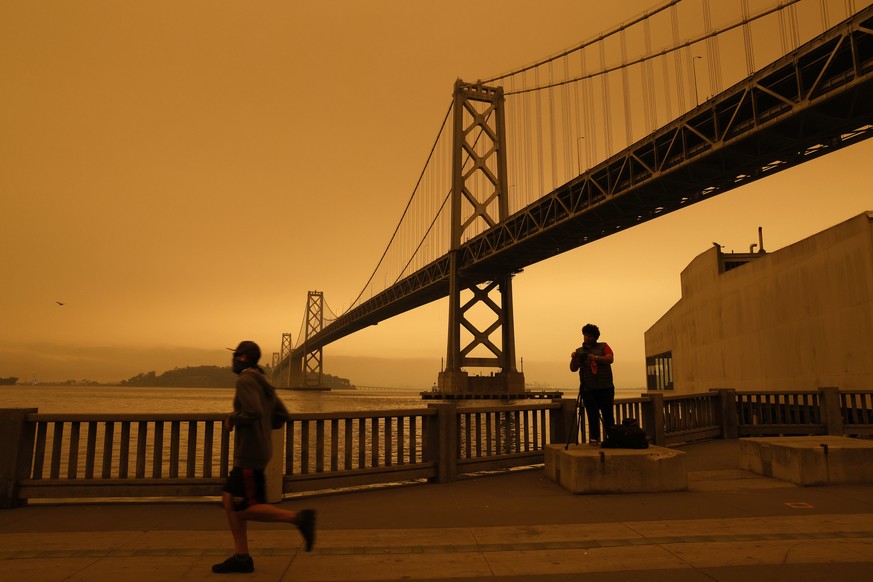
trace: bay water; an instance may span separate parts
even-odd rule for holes
[[[0,386],[0,408],[37,408],[40,413],[223,413],[231,411],[234,394],[234,388],[191,388],[183,387],[161,388],[114,386],[73,386],[26,385],[22,386]],[[304,413],[425,407],[418,390],[382,389],[316,391],[278,390],[279,395],[285,403],[290,412]]]
[[[188,388],[184,387],[162,388],[115,386],[16,385],[12,386],[0,386],[0,408],[37,408],[40,413],[225,413],[232,409],[234,388]],[[421,400],[420,390],[392,388],[368,388],[352,390],[308,391],[279,389],[278,393],[290,412],[300,413],[425,408],[428,402],[440,402]],[[458,405],[479,406],[504,403],[500,400],[460,400]],[[640,389],[616,389],[616,399],[640,396]],[[575,398],[575,393],[565,393],[564,398]]]

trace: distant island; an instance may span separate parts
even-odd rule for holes
[[[236,377],[229,366],[224,367],[214,366],[195,366],[191,367],[177,368],[165,372],[159,375],[154,371],[142,373],[120,382],[120,386],[143,387],[166,387],[233,388],[236,381]],[[323,374],[323,384],[328,387],[336,389],[356,389],[349,379],[339,377],[328,374]],[[268,366],[265,370],[268,378],[272,376],[271,370]]]

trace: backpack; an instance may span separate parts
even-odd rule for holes
[[[264,390],[265,399],[268,403],[272,403],[271,422],[271,429],[276,430],[285,427],[289,419],[287,408],[276,393],[275,389],[266,378],[263,373],[252,375],[257,380]]]
[[[644,431],[639,425],[637,419],[633,418],[625,418],[621,424],[606,428],[606,438],[600,447],[605,448],[644,449],[650,447]]]

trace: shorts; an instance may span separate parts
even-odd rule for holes
[[[242,511],[253,505],[266,503],[265,478],[263,469],[257,469],[238,467],[233,468],[222,490],[231,495],[234,511]]]

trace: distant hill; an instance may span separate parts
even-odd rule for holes
[[[122,380],[120,384],[124,386],[155,387],[231,387],[235,385],[236,377],[229,366],[225,367],[211,366],[195,366],[170,370],[158,375],[153,371],[141,373],[126,380]]]
[[[144,387],[194,387],[233,388],[237,379],[230,366],[223,367],[215,366],[195,366],[191,367],[176,368],[157,375],[155,371],[142,373],[120,382],[121,386]],[[348,379],[324,374],[323,381],[326,386],[339,389],[355,389]],[[271,375],[271,370],[266,367],[266,374],[269,379]]]

